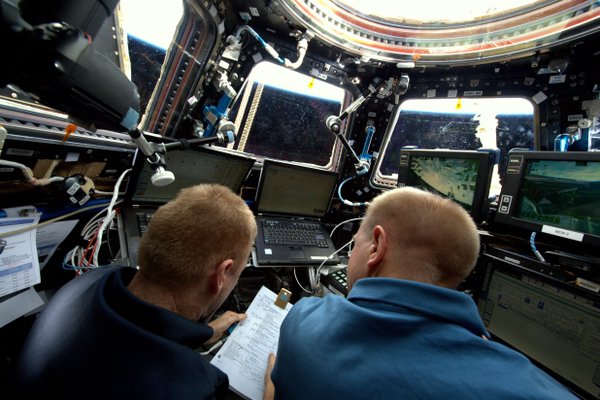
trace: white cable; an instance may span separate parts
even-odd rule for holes
[[[122,182],[125,177],[132,169],[127,169],[121,174],[116,183],[113,191],[113,195],[109,205],[107,209],[107,214],[99,227],[98,234],[96,239],[96,243],[93,255],[93,267],[98,267],[98,257],[102,243],[102,237],[104,231],[116,214],[113,210],[113,208],[116,203],[119,193],[119,189]]]
[[[317,284],[316,280],[316,276],[315,271],[317,270],[313,267],[310,267],[308,270],[309,286],[311,289],[316,288]],[[314,289],[313,292],[314,294]]]
[[[35,178],[31,169],[23,164],[7,160],[0,160],[0,165],[16,168],[21,170],[26,180],[31,184],[37,186],[45,186],[51,183],[56,182],[60,182],[64,181],[64,177],[58,177],[58,176],[47,178]]]
[[[95,205],[82,208],[77,210],[55,218],[45,221],[41,223],[29,225],[25,227],[17,229],[7,232],[0,232],[0,238],[7,237],[19,234],[34,229],[40,228],[50,224],[70,217],[96,208],[104,206],[104,204],[99,204]]]
[[[113,195],[113,191],[107,192],[108,191],[94,190],[94,194],[100,195],[111,196]],[[120,192],[119,195],[121,196],[125,195],[125,192]]]
[[[348,200],[345,199],[342,195],[342,188],[345,184],[351,180],[355,179],[355,176],[351,176],[346,179],[339,184],[338,189],[338,196],[340,200],[341,200],[343,204],[354,207],[360,207],[367,206],[371,203],[367,202],[352,202]]]
[[[287,68],[294,70],[298,69],[302,63],[304,59],[306,52],[307,52],[308,42],[306,39],[301,39],[298,44],[297,48],[297,52],[298,56],[297,60],[294,62],[286,58],[284,58],[284,66]]]
[[[342,249],[347,246],[351,247],[353,240],[351,240],[351,241],[347,243],[340,249],[328,256],[319,266],[316,270],[317,279],[323,267],[325,262],[331,258],[336,254]],[[332,229],[330,233],[330,237],[333,237],[334,232],[341,226],[345,224],[350,222],[359,221],[364,219],[364,217],[354,217],[356,218],[351,218],[347,220],[343,221],[339,223]]]
[[[39,179],[35,177],[31,183],[38,186],[45,186],[51,183],[56,182],[62,182],[66,179],[63,177],[55,176],[54,177],[46,178],[42,178]]]
[[[325,263],[342,250],[347,247],[352,245],[353,240],[351,239],[350,241],[324,259],[320,265],[316,268],[311,268],[308,270],[309,284],[312,292],[307,291],[301,286],[302,289],[309,293],[314,294],[318,287],[319,279],[321,271],[323,268]],[[341,222],[336,225],[330,232],[330,237],[332,237],[335,231],[341,226],[345,224],[350,222],[359,221],[363,219],[363,217],[355,217]],[[299,279],[295,276],[297,283]]]
[[[16,168],[22,171],[22,172],[25,177],[29,182],[34,182],[35,180],[35,176],[34,178],[33,173],[30,168],[20,163],[7,160],[0,160],[0,165]]]
[[[301,289],[305,292],[309,294],[314,294],[314,292],[308,290],[303,287],[303,285],[301,285],[297,276],[296,271],[297,268],[293,268],[293,274],[296,281],[296,282]]]
[[[354,239],[352,239],[349,241],[337,250],[330,255],[324,260],[322,262],[316,270],[316,276],[319,277],[322,269],[326,261],[330,259],[335,255],[345,248],[352,245]],[[316,291],[317,288],[315,283],[315,286],[311,286],[311,290]],[[318,279],[317,282],[318,284]]]
[[[106,220],[110,221],[114,217],[115,213],[108,210],[121,202],[122,201],[116,201],[115,191],[119,196],[118,189],[124,177],[130,170],[125,170],[119,178],[114,188],[113,192],[105,192],[111,194],[112,196],[109,206],[101,210],[89,219],[85,226],[82,229],[80,234],[81,238],[87,242],[91,241],[97,231],[99,236],[96,242],[96,248],[94,252],[95,259],[91,265],[84,257],[84,248],[77,246],[68,253],[66,259],[70,253],[71,265],[77,269],[92,268],[97,265],[97,257],[102,241],[97,241],[102,239],[99,229],[102,229],[102,223]],[[103,217],[102,216],[105,212],[107,212],[107,216]]]
[[[532,232],[531,236],[530,237],[530,244],[532,251],[538,260],[542,262],[546,262],[546,261],[540,252],[538,251],[536,246],[535,243],[536,232]]]
[[[241,25],[238,29],[235,35],[237,41],[240,41],[240,36],[242,31],[246,31],[252,35],[263,47],[268,53],[280,63],[283,64],[284,60],[280,57],[277,51],[270,45],[262,39],[262,37],[248,25]]]
[[[105,213],[108,208],[108,206],[107,206],[92,217],[90,219],[83,228],[81,232],[81,236],[87,239],[91,238],[91,235],[97,230],[98,226],[98,224],[103,217],[101,217],[103,213]]]

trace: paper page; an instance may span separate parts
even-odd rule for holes
[[[79,220],[69,220],[67,221],[55,222],[46,226],[37,229],[37,234],[36,238],[38,255],[41,270],[46,265],[58,247],[65,239],[77,224]]]
[[[256,400],[262,399],[264,391],[264,377],[267,366],[269,352],[276,352],[279,336],[280,326],[292,305],[288,303],[285,310],[273,304],[278,295],[263,286],[254,299],[246,312],[248,316],[246,320],[240,322],[223,346],[212,360],[212,364],[220,369],[228,375],[231,389],[245,398]]]
[[[0,238],[0,297],[34,285],[40,283],[41,279],[36,244],[36,228],[31,230],[15,235]],[[0,218],[0,233],[8,232],[34,224],[39,221],[39,215],[17,218]]]
[[[43,300],[33,287],[30,287],[29,289],[21,293],[15,295],[0,303],[0,328],[20,317],[37,309],[44,304]]]

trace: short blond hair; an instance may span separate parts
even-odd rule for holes
[[[254,216],[245,202],[227,187],[213,184],[203,184],[181,190],[176,198],[158,209],[140,243],[139,254],[140,271],[148,278],[157,283],[174,284],[180,285],[203,278],[210,268],[227,259],[232,259],[237,262],[244,262],[248,256],[248,252],[255,238],[257,229]]]
[[[469,214],[461,207],[449,199],[445,199],[435,194],[409,187],[392,189],[380,195],[369,205],[363,223],[366,229],[372,229],[379,224],[389,233],[391,249],[399,249],[402,255],[416,262],[409,267],[415,269],[413,275],[428,283],[458,285],[471,271],[475,265],[479,254],[480,244],[477,228]],[[398,267],[403,268],[403,259],[397,259]]]

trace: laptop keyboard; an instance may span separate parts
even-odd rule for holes
[[[316,223],[304,222],[298,222],[274,220],[261,220],[261,226],[263,235],[264,243],[271,245],[297,245],[312,246],[324,248],[329,247],[325,239],[320,225]]]
[[[140,236],[144,234],[147,230],[149,222],[150,222],[153,215],[153,213],[141,213],[141,212],[136,214],[138,223],[138,225]]]

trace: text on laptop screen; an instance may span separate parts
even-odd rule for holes
[[[319,218],[324,216],[327,211],[337,180],[337,173],[333,172],[298,166],[276,163],[266,159],[263,167],[258,195],[258,213],[274,213],[289,214]]]
[[[146,161],[139,179],[134,196],[134,200],[139,200],[155,202],[165,202],[174,198],[181,189],[203,183],[214,183],[226,186],[236,193],[238,193],[243,182],[255,161],[249,157],[230,154],[215,150],[202,149],[200,150],[178,151],[167,152],[166,157],[167,169],[173,172],[175,176],[175,181],[169,185],[161,187],[153,186],[150,181],[153,172]]]

